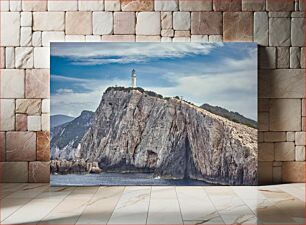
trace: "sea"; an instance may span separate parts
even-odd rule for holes
[[[110,173],[103,172],[99,174],[78,174],[56,175],[51,175],[51,186],[210,186],[212,185],[203,181],[188,179],[166,179],[154,178],[152,173]]]

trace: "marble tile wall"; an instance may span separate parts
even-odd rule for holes
[[[49,116],[50,112],[49,89],[49,43],[53,41],[114,41],[129,42],[140,41],[175,42],[226,42],[253,41],[259,43],[259,98],[258,102],[259,134],[259,180],[261,184],[268,183],[297,182],[305,181],[305,90],[304,70],[305,66],[304,17],[304,0],[298,0],[61,0],[2,0],[0,7],[1,24],[0,49],[0,164],[2,173],[1,178],[3,182],[49,182]]]

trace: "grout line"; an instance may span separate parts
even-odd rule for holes
[[[207,195],[208,198],[210,202],[213,206],[215,210],[215,211],[218,215],[219,217],[223,222],[223,224],[226,224],[218,209],[217,209],[215,205],[211,199],[211,197],[210,197],[208,192],[207,192],[203,186],[202,187],[202,188]]]
[[[113,215],[116,208],[121,198],[122,198],[126,188],[126,187],[125,185],[123,190],[124,191],[122,191],[120,196],[117,201],[114,207],[110,217],[108,219],[106,223],[107,224],[108,224]]]
[[[2,216],[2,212],[1,215],[0,219],[1,223],[11,216],[18,210],[22,208],[34,199],[32,198],[28,198],[28,201],[19,207],[15,209],[12,213],[8,215],[4,218]],[[18,188],[17,190],[9,194],[9,195],[17,192],[20,191],[20,190],[23,186],[21,186],[19,190]],[[3,200],[7,198],[9,196],[4,197],[4,198],[0,200],[0,204],[2,200],[3,203]],[[2,204],[1,205],[2,207]]]
[[[6,220],[12,216],[14,216],[15,213],[23,208],[28,205],[30,205],[31,202],[37,198],[37,196],[44,192],[47,188],[45,189],[37,195],[35,197],[27,198],[30,200],[28,201],[23,205],[18,208],[12,213],[4,219],[2,221],[2,217],[1,219],[1,223]],[[19,189],[12,193],[11,194],[15,193],[21,190],[21,189],[26,190],[30,190],[28,189],[23,189],[25,188],[31,184],[32,183],[27,183],[27,185],[25,186],[20,186],[23,187]],[[5,198],[8,198],[9,199],[7,195]],[[15,199],[20,199],[18,198],[12,198]],[[42,186],[37,186],[40,187]],[[36,188],[38,187],[33,187]],[[31,189],[33,189],[32,187]],[[48,185],[47,186],[48,188]]]
[[[43,220],[49,216],[54,210],[54,209],[64,201],[76,188],[74,187],[72,191],[63,198],[62,201],[59,202],[54,208],[50,210],[48,214],[43,217],[39,222],[43,221]]]
[[[148,219],[150,207],[151,199],[152,190],[152,186],[151,185],[150,190],[149,200],[147,213],[146,220],[146,224],[148,224]]]
[[[244,199],[239,196],[232,188],[231,186],[232,191],[235,193],[235,194],[244,204],[248,209],[249,207],[249,209],[255,216],[258,224],[259,221],[260,223],[262,222],[258,219],[257,214],[258,204],[257,202],[256,204],[256,211],[252,210],[249,206],[244,200]],[[256,194],[260,193],[259,192],[259,191],[256,186]],[[266,201],[266,197],[264,195],[264,197]],[[256,197],[256,203],[257,201],[257,199]]]
[[[180,211],[180,213],[182,224],[184,224],[184,220],[183,217],[180,203],[177,192],[177,187],[176,186],[174,187],[176,195],[176,200],[177,200]]]
[[[92,201],[99,190],[100,186],[97,186],[97,190],[96,191],[89,200],[85,201],[86,206],[84,208],[79,215],[75,223],[76,224],[77,224],[80,218],[84,212],[87,208],[88,206],[88,202],[89,204],[91,200]]]

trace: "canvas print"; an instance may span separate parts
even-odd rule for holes
[[[253,43],[51,43],[51,185],[67,186],[72,185],[229,185],[256,185],[258,157],[257,142],[257,45]]]

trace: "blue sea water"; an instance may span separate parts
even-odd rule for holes
[[[153,177],[153,174],[147,173],[101,173],[99,174],[84,174],[80,175],[78,174],[56,175],[51,175],[51,186],[207,186],[211,185],[206,182],[202,181],[187,179],[174,180],[172,179],[157,179]]]

